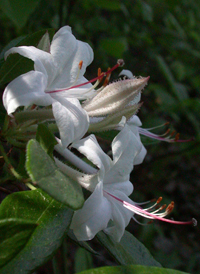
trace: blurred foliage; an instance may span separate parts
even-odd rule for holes
[[[95,52],[95,59],[88,69],[86,75],[88,79],[96,76],[98,66],[104,70],[115,64],[116,59],[123,58],[125,62],[125,69],[130,69],[134,75],[151,76],[148,87],[144,91],[142,97],[143,105],[139,113],[144,127],[152,127],[170,121],[170,129],[181,133],[181,139],[189,139],[194,136],[194,141],[183,143],[157,143],[144,139],[147,146],[148,152],[145,162],[141,165],[136,167],[132,175],[132,180],[135,190],[132,196],[133,200],[141,201],[155,197],[163,196],[166,203],[174,199],[176,206],[172,217],[181,220],[187,220],[193,217],[198,219],[200,202],[198,195],[200,191],[199,175],[200,131],[200,98],[200,68],[199,64],[200,56],[200,2],[193,0],[165,0],[161,1],[155,0],[137,1],[123,0],[79,0],[69,1],[65,0],[53,1],[42,0],[28,9],[21,23],[7,16],[6,8],[1,6],[7,1],[0,1],[0,26],[1,32],[0,51],[7,45],[6,49],[13,46],[11,39],[15,44],[19,42],[31,33],[52,27],[57,29],[65,25],[71,25],[74,34],[77,38],[90,44]],[[198,273],[200,269],[199,228],[183,227],[157,223],[153,225],[141,226],[132,222],[127,228],[148,247],[157,260],[165,267],[174,268],[192,273]],[[110,259],[103,261],[94,257],[94,265],[105,265]],[[117,78],[117,72],[112,78]],[[93,248],[99,245],[94,243]],[[163,132],[162,129],[156,132]]]

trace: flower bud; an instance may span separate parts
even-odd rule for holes
[[[83,104],[83,108],[87,111],[89,116],[103,116],[117,112],[122,110],[125,106],[129,105],[133,105],[138,103],[140,99],[140,94],[142,90],[147,84],[149,77],[143,78],[142,76],[141,78],[121,80],[116,82],[111,83],[104,88],[94,97]]]

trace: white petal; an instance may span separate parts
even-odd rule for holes
[[[123,75],[129,78],[129,79],[133,79],[136,78],[132,73],[130,70],[124,70],[124,69],[120,72],[119,76],[122,76]]]
[[[101,230],[106,228],[109,221],[111,217],[111,206],[107,199],[103,196],[103,189],[102,182],[100,182],[95,189],[95,190],[91,195],[86,201],[82,209],[76,211],[73,217],[72,222],[70,227],[79,241],[85,241],[90,240]]]
[[[68,149],[63,147],[61,144],[61,140],[58,138],[56,138],[56,139],[58,143],[54,148],[57,152],[63,156],[63,157],[74,165],[79,169],[81,170],[86,174],[95,174],[99,171],[93,167],[89,165],[85,162],[83,161],[77,156]]]
[[[45,74],[48,78],[48,85],[54,78],[57,72],[57,68],[54,65],[53,60],[51,54],[32,46],[21,46],[19,47],[14,47],[9,50],[5,53],[5,57],[6,59],[9,54],[17,53],[34,61],[34,66],[36,71],[39,71]]]
[[[113,194],[114,193],[116,192],[114,191],[120,191],[126,195],[128,196],[133,192],[133,188],[134,188],[132,183],[128,180],[129,181],[120,182],[116,181],[114,177],[113,183],[111,184],[104,184],[104,190],[108,192]]]
[[[114,177],[116,182],[121,182],[129,180],[130,172],[132,171],[134,163],[135,158],[140,152],[142,148],[142,145],[131,131],[127,125],[126,125],[123,129],[115,138],[112,143],[113,159],[113,163],[112,167],[106,175],[105,182],[108,183],[112,183]]]
[[[142,125],[141,121],[137,115],[133,115],[128,121],[129,124],[132,124],[139,127],[139,126],[143,126]]]
[[[53,100],[52,100],[51,96],[45,93],[44,91],[47,84],[47,79],[45,75],[40,72],[35,71],[31,71],[27,73],[22,75],[21,75],[8,84],[5,90],[4,91],[3,98],[3,102],[4,106],[9,114],[15,111],[17,107],[22,106],[29,106],[33,104],[39,105],[42,106],[47,106],[51,104]]]
[[[54,157],[55,162],[56,164],[63,173],[67,175],[71,178],[76,181],[84,188],[92,192],[93,192],[96,186],[99,182],[99,179],[97,174],[88,175],[84,173],[78,171],[68,166],[60,161],[56,158]],[[55,146],[55,150],[59,152],[58,146]],[[83,166],[77,166],[75,163],[75,166],[78,168]],[[63,147],[62,150],[64,150]],[[72,163],[71,160],[70,162]],[[63,155],[62,153],[61,155]]]
[[[134,161],[134,165],[138,165],[142,163],[147,153],[147,152],[146,148],[142,145],[142,148],[139,154],[135,157]]]
[[[105,229],[104,228],[104,232],[108,234],[117,242],[119,242],[124,233],[125,228],[125,224],[124,219],[122,213],[118,207],[118,205],[117,204],[113,204],[112,207],[112,217],[114,224],[114,225]]]
[[[99,145],[94,135],[91,135],[77,142],[72,145],[74,148],[78,149],[80,153],[84,154],[91,162],[99,168],[103,176],[104,173],[108,171],[111,165],[111,161],[112,162],[109,156],[105,153],[103,151]]]
[[[54,116],[56,120],[57,125],[59,129],[60,135],[62,141],[62,145],[65,147],[69,145],[71,143],[82,138],[87,131],[89,126],[89,118],[86,112],[82,108],[78,100],[74,98],[66,99],[57,97],[57,102],[53,103],[52,107]]]
[[[92,84],[88,83],[90,84],[85,85],[81,87],[75,88],[71,88],[61,89],[61,90],[57,88],[53,89],[55,90],[55,92],[50,94],[53,96],[55,94],[56,94],[63,98],[76,98],[80,100],[84,100],[92,97],[96,95],[96,91],[93,89],[89,91],[87,90],[91,89],[92,85]],[[81,83],[83,83],[87,82],[87,78],[86,80],[83,76],[82,79]],[[53,90],[51,85],[49,89],[49,90]]]
[[[112,205],[112,214],[113,226],[106,228],[104,231],[111,236],[112,236],[115,241],[119,242],[124,233],[125,228],[128,224],[133,215],[133,212],[130,211],[124,207],[123,206],[123,205],[119,203],[113,198],[109,196],[108,200],[109,200]],[[122,192],[117,190],[112,193],[112,194],[122,200],[130,203],[133,204],[133,202]]]
[[[139,141],[141,141],[140,136],[138,129],[142,124],[138,116],[135,115],[130,118],[130,120],[126,123],[130,126],[129,127],[131,130],[135,135]],[[143,145],[142,144],[142,148],[139,154],[135,157],[134,164],[135,165],[141,164],[143,161],[146,155],[147,151]]]
[[[84,61],[80,72],[79,78],[76,84],[79,84],[85,82],[85,79],[82,79],[85,72],[87,66],[92,62],[93,58],[93,51],[90,46],[86,43],[77,40],[71,32],[71,30],[67,25],[58,31],[55,35],[52,42],[51,47],[51,52],[54,62],[59,69],[57,75],[57,77],[51,85],[51,89],[60,88],[65,88],[73,85],[78,73],[80,61]]]

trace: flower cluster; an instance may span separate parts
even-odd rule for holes
[[[116,240],[120,241],[126,227],[135,214],[151,219],[157,219],[174,223],[182,223],[163,218],[173,210],[173,202],[164,210],[165,206],[157,207],[161,199],[158,199],[154,205],[144,209],[128,197],[133,191],[133,186],[130,180],[130,175],[135,165],[141,164],[146,154],[146,150],[141,141],[140,134],[159,140],[170,142],[178,141],[178,137],[172,138],[159,136],[146,129],[141,128],[141,120],[135,115],[141,106],[140,100],[141,92],[148,82],[149,77],[134,77],[130,71],[124,70],[119,74],[127,77],[109,84],[109,79],[113,70],[123,65],[123,60],[118,60],[114,67],[103,73],[99,68],[97,77],[89,81],[85,79],[84,75],[86,68],[93,60],[93,51],[89,45],[76,39],[72,33],[70,27],[65,26],[55,34],[51,43],[47,33],[45,37],[45,45],[43,49],[30,46],[14,47],[7,51],[4,57],[16,53],[30,59],[34,62],[34,69],[14,79],[5,89],[3,96],[3,103],[7,113],[11,116],[20,109],[24,116],[31,113],[33,119],[39,112],[42,119],[54,120],[60,135],[54,150],[72,164],[70,166],[60,161],[58,156],[53,159],[62,172],[78,182],[81,186],[90,192],[90,196],[85,202],[83,207],[75,212],[70,226],[79,241],[91,240],[102,229]],[[112,152],[112,159],[103,151],[94,134],[99,132],[113,129],[118,132],[111,144]],[[89,165],[69,149],[74,148],[87,158],[94,166]],[[51,115],[46,118],[47,113],[50,109]]]

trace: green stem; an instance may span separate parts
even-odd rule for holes
[[[25,182],[26,186],[28,186],[31,190],[35,190],[37,188],[35,187],[30,183],[28,181],[26,184]]]
[[[22,180],[23,179],[21,175],[18,174],[18,173],[14,168],[10,162],[4,149],[1,143],[0,144],[0,150],[5,161],[8,166],[8,167],[10,171],[18,180]]]
[[[15,116],[16,121],[20,123],[31,120],[42,120],[51,119],[55,119],[53,115],[53,113],[51,109],[46,109],[48,110],[41,109],[43,110],[38,110],[24,111],[16,113]]]

